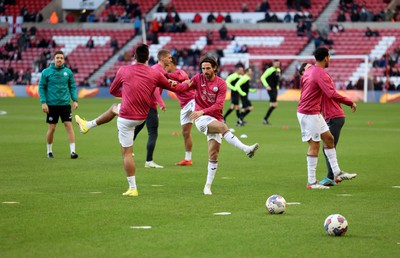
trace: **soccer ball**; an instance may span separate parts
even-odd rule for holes
[[[348,223],[345,217],[339,214],[332,214],[327,217],[324,223],[324,227],[326,232],[328,235],[337,236],[343,236],[347,232],[348,224]]]
[[[286,205],[286,201],[282,196],[278,195],[272,195],[267,199],[266,204],[267,211],[272,214],[281,214],[285,212]]]

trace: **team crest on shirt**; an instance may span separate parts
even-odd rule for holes
[[[213,89],[214,92],[217,92],[218,91],[218,87],[216,86],[214,86]]]
[[[67,72],[64,72],[64,76],[68,76]]]

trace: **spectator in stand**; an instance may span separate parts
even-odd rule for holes
[[[5,6],[3,1],[0,1],[0,14],[4,14],[5,10]]]
[[[71,23],[75,22],[75,18],[73,14],[70,12],[65,16],[65,19],[67,23]]]
[[[136,16],[134,22],[135,35],[138,35],[141,31],[141,21],[140,16]]]
[[[270,3],[269,5],[268,0],[263,0],[259,7],[259,9],[255,11],[264,12],[269,11],[270,9]]]
[[[95,41],[91,38],[90,38],[87,43],[86,46],[88,49],[93,49],[95,47],[94,42]]]
[[[111,23],[115,22],[119,21],[118,20],[116,16],[113,11],[109,11],[107,18],[107,22]]]
[[[206,44],[208,45],[212,45],[213,43],[213,32],[210,30],[207,31],[206,40]]]
[[[5,45],[4,48],[5,51],[10,52],[15,50],[15,48],[10,38]]]
[[[360,21],[363,22],[368,22],[372,21],[372,15],[366,8],[362,8],[360,12]]]
[[[220,39],[224,41],[228,40],[228,31],[225,25],[223,25],[220,29],[219,31]]]
[[[175,11],[174,20],[174,22],[178,23],[181,22],[181,19],[178,13],[178,12]]]
[[[111,38],[110,47],[113,48],[113,52],[114,54],[118,51],[119,47],[118,46],[118,42],[116,38],[114,37]]]
[[[213,13],[214,12],[210,12],[210,13],[207,17],[207,23],[214,23],[215,21],[215,17]]]
[[[288,12],[287,12],[283,19],[283,22],[286,23],[291,23],[292,19],[292,17],[290,13]]]
[[[85,8],[84,10],[82,10],[79,20],[79,22],[87,22],[87,12]]]
[[[193,20],[191,21],[194,23],[201,23],[202,19],[202,16],[198,13],[197,12],[194,16]]]
[[[376,30],[372,31],[374,30],[372,30],[368,27],[367,27],[365,32],[365,36],[368,37],[373,37],[371,36],[377,37],[379,36],[379,32]]]
[[[226,17],[225,15],[225,23],[232,23],[232,19],[230,13],[227,13]]]
[[[353,9],[351,14],[350,19],[352,22],[356,22],[360,21],[360,15],[358,11],[359,10]]]
[[[342,10],[340,10],[337,18],[337,22],[346,22],[346,18],[347,19],[344,11]]]
[[[171,11],[168,11],[166,16],[164,20],[165,23],[173,23],[175,20],[173,16],[172,15]]]
[[[216,23],[222,23],[224,20],[224,16],[220,13],[222,12],[218,12],[218,14],[215,20]]]
[[[287,0],[287,7],[288,9],[292,9],[293,8],[293,4],[294,2],[294,6],[297,11],[301,11],[301,9],[300,0]]]
[[[241,47],[240,52],[241,53],[248,53],[248,48],[247,44],[245,44]]]
[[[166,9],[163,3],[164,2],[160,2],[160,3],[157,8],[156,12],[166,12]]]
[[[306,32],[306,27],[303,21],[301,19],[297,24],[296,28],[297,30],[297,36],[301,37],[305,36]]]
[[[247,5],[246,3],[242,3],[241,10],[242,13],[249,12],[250,10]]]

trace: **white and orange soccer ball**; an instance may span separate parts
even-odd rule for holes
[[[333,236],[344,236],[347,231],[348,227],[348,223],[347,219],[343,216],[339,214],[332,214],[327,217],[324,223],[324,228],[327,234]]]
[[[286,206],[286,201],[282,196],[278,195],[271,195],[267,200],[265,206],[266,204],[267,211],[271,214],[281,214],[285,212]]]

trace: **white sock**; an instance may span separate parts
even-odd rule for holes
[[[335,176],[339,174],[341,170],[340,171],[339,165],[337,159],[336,150],[335,148],[331,148],[329,149],[325,148],[324,150],[326,155],[328,158],[330,165]]]
[[[132,189],[136,189],[136,183],[135,176],[131,176],[127,177],[127,179],[129,184],[129,188]]]
[[[192,156],[192,152],[190,152],[186,151],[185,154],[185,160],[191,160]]]
[[[215,175],[217,171],[218,163],[217,161],[209,161],[208,164],[208,172],[207,176],[206,185],[211,185],[213,182]]]
[[[232,145],[242,150],[247,153],[250,152],[250,147],[242,143],[236,136],[231,133],[233,132],[227,131],[224,135],[225,140]]]
[[[97,126],[96,120],[91,120],[93,121],[88,121],[86,122],[86,126],[89,130],[90,129]]]
[[[307,156],[307,160],[308,178],[308,183],[310,184],[314,184],[316,181],[316,170],[318,161],[318,157],[316,156]]]
[[[70,149],[71,153],[74,152],[75,152],[75,143],[70,143]]]
[[[47,153],[53,152],[52,151],[52,144],[47,144]]]

